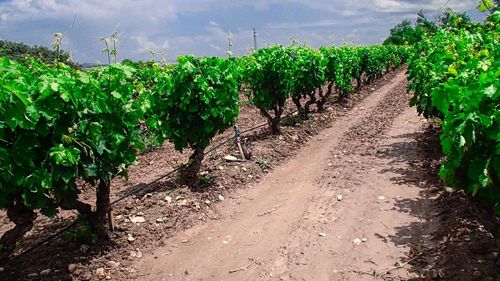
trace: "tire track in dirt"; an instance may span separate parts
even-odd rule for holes
[[[228,200],[221,206],[223,219],[192,228],[166,241],[166,246],[158,249],[151,255],[146,255],[138,266],[144,280],[335,280],[343,278],[332,257],[347,249],[344,245],[352,245],[349,233],[360,225],[359,216],[367,211],[368,206],[362,208],[357,201],[346,199],[340,202],[335,199],[338,192],[353,185],[365,182],[366,178],[355,177],[353,171],[364,166],[348,160],[343,167],[336,167],[332,157],[340,148],[351,146],[359,152],[368,149],[365,145],[377,145],[371,141],[363,142],[367,138],[377,138],[406,107],[405,86],[405,73],[399,73],[391,82],[368,97],[353,111],[333,123],[331,127],[312,139],[292,160],[276,169],[252,189],[237,191],[235,200]],[[335,214],[341,209],[355,210],[352,216],[358,220],[354,225],[340,222],[343,218]],[[362,257],[354,256],[342,260],[355,260]],[[335,173],[340,173],[342,177],[337,177]],[[362,127],[370,129],[359,131]]]

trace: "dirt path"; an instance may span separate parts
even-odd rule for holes
[[[220,206],[222,218],[191,228],[167,240],[165,246],[144,257],[138,266],[144,280],[374,280],[373,272],[382,273],[407,256],[406,244],[409,233],[400,233],[401,229],[419,219],[411,215],[412,201],[419,196],[418,179],[420,175],[411,174],[411,163],[416,154],[416,145],[413,134],[419,130],[423,121],[408,107],[405,92],[405,74],[400,72],[391,82],[368,97],[352,112],[334,122],[331,127],[312,139],[292,160],[276,169],[253,188],[236,192],[233,199],[224,201]],[[410,277],[405,270],[392,270],[392,276]]]

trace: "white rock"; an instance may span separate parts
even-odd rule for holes
[[[141,216],[137,216],[130,219],[131,222],[136,224],[143,223],[145,222],[145,218]]]
[[[207,205],[211,204],[211,201],[209,200],[205,200],[205,202]]]
[[[136,241],[135,240],[135,239],[132,234],[128,234],[127,240],[130,242]]]
[[[299,139],[300,138],[296,135],[292,135],[294,136],[291,136],[291,140],[294,141],[298,141]]]
[[[183,199],[179,201],[178,200],[177,205],[182,206],[186,206],[188,205],[188,201],[185,199]]]
[[[225,199],[224,196],[219,194],[218,197],[219,200],[222,201]]]
[[[164,222],[163,218],[160,218],[156,219],[157,224],[158,223],[160,223]]]
[[[327,235],[324,233],[319,233],[317,234],[321,237],[325,237]]]
[[[337,197],[337,201],[342,201],[343,197],[342,195],[338,195]]]
[[[362,238],[361,241],[363,242],[367,242],[367,238]]]
[[[248,171],[247,170],[247,168],[243,167],[240,169],[244,172]]]
[[[120,263],[115,261],[108,261],[107,264],[109,267],[114,268],[118,268],[120,265]]]
[[[248,175],[248,179],[249,177],[250,179],[254,177],[252,175]]]
[[[138,249],[136,249],[136,258],[142,258],[143,257],[143,253]]]
[[[378,196],[378,200],[384,200],[387,198],[384,196]]]
[[[225,160],[231,162],[239,161],[238,160],[238,158],[234,156],[230,155],[228,155],[224,157]]]
[[[224,170],[224,167],[222,166],[218,166],[219,171],[220,170]]]
[[[37,273],[31,273],[27,276],[30,278],[34,278],[39,276],[39,274]]]
[[[356,244],[356,246],[361,244],[362,242],[362,240],[358,238],[357,238],[352,241],[355,246]]]
[[[450,187],[446,187],[445,190],[446,192],[451,193],[455,190],[454,189]]]
[[[164,202],[165,201],[170,204],[172,202],[173,198],[171,196],[167,196],[164,198]]]
[[[2,272],[6,269],[4,267],[0,267],[0,272]]]
[[[105,273],[104,268],[100,268],[96,269],[96,275],[100,277],[104,277],[105,275]]]
[[[42,270],[40,273],[41,276],[45,276],[50,274],[51,273],[51,269],[44,269],[46,270]]]
[[[200,173],[200,176],[206,176],[210,173],[208,171],[204,171]]]

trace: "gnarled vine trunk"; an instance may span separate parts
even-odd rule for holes
[[[362,84],[362,75],[359,75],[356,79],[357,83],[356,88],[357,93],[359,94],[361,92]]]
[[[319,113],[320,112],[324,110],[324,105],[326,104],[327,100],[331,95],[333,91],[334,82],[332,80],[328,85],[327,91],[324,95],[322,89],[320,89],[319,94],[320,99],[317,100],[316,103]]]
[[[98,227],[102,227],[106,222],[107,216],[109,220],[108,222],[111,229],[112,227],[112,219],[109,215],[111,210],[110,199],[110,182],[106,180],[101,179],[97,188],[96,193],[96,209],[95,222]]]
[[[201,168],[201,165],[205,155],[204,152],[204,148],[200,147],[194,147],[194,153],[190,156],[188,165],[180,170],[180,184],[189,186],[192,189],[197,189],[199,185],[199,181],[198,174]]]
[[[280,125],[281,117],[284,111],[285,100],[281,100],[283,101],[280,101],[274,106],[273,110],[274,114],[274,118],[266,109],[260,108],[259,109],[262,115],[266,117],[272,134],[276,135],[280,135],[281,133]]]
[[[315,91],[311,91],[313,92],[307,93],[307,95],[309,98],[309,99],[306,103],[304,107],[304,119],[307,119],[309,114],[311,111],[310,107],[314,104],[317,104],[317,100]],[[320,92],[322,91],[320,88]]]
[[[15,227],[7,231],[0,239],[0,262],[6,261],[15,249],[17,241],[24,236],[27,232],[31,230],[33,226],[33,222],[36,218],[36,213],[24,205],[21,200],[17,200],[12,206],[8,208],[7,215],[11,222],[15,223]]]
[[[296,106],[297,110],[299,114],[302,118],[306,118],[307,114],[306,115],[305,109],[302,105],[300,101],[300,98],[302,97],[298,96],[295,95],[291,97],[293,102]]]

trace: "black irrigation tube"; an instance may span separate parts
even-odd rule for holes
[[[80,224],[80,220],[76,219],[73,222],[49,236],[41,241],[20,254],[7,261],[4,266],[9,264],[32,252],[42,246],[66,232]],[[171,171],[157,178],[151,182],[116,199],[111,202],[109,206],[113,206],[120,202],[137,193],[149,187],[163,179],[170,177],[173,174],[188,165],[184,164]],[[226,140],[209,149],[208,151],[204,153],[205,156],[226,144],[232,140],[235,140],[236,136],[233,136]],[[242,134],[261,128],[269,124],[266,122],[240,132]],[[297,111],[293,111],[281,119],[282,120],[292,115]]]

